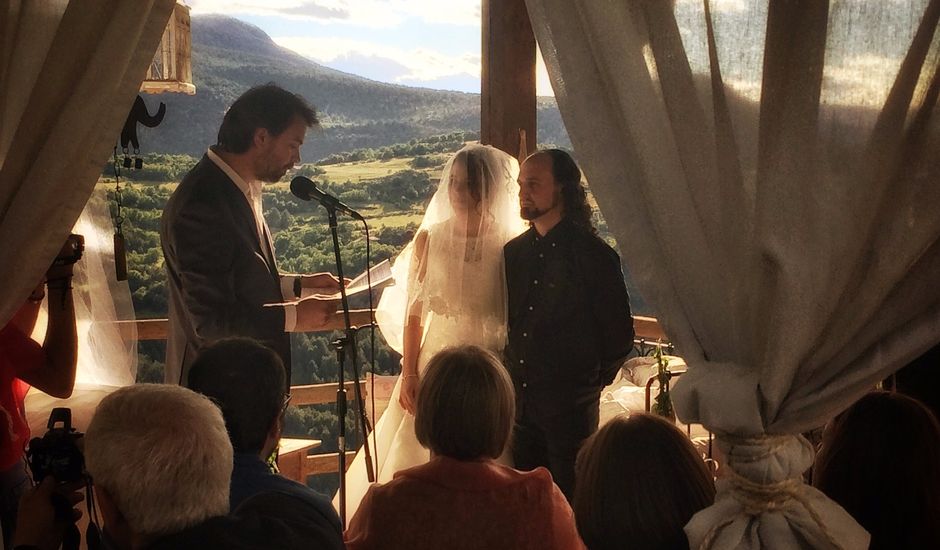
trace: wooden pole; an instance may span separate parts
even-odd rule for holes
[[[536,43],[524,0],[482,0],[482,70],[481,103],[481,143],[494,146],[518,158],[520,151],[520,130],[525,132],[524,144],[528,153],[534,152],[536,145]]]

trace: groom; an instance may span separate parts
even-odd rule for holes
[[[506,363],[514,383],[517,399],[517,417],[512,450],[516,468],[525,470],[545,465],[569,500],[573,497],[575,459],[582,442],[598,428],[600,390],[612,382],[624,358],[632,351],[634,332],[629,302],[618,254],[596,235],[579,168],[569,154],[557,148],[536,152],[523,162],[519,175],[521,216],[532,224],[529,230],[506,244],[504,249],[509,302],[509,339],[505,353]]]

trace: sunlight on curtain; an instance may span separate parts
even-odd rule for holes
[[[139,1],[101,0],[75,1],[51,0],[31,2],[15,1],[0,4],[0,145],[0,280],[4,281],[4,291],[0,296],[0,324],[9,319],[50,264],[85,205],[124,122],[174,6],[174,0],[143,0]]]
[[[769,2],[753,0],[596,2],[592,0],[526,0],[566,127],[600,206],[639,289],[660,313],[660,321],[690,367],[672,392],[679,415],[686,422],[700,422],[715,432],[732,471],[720,480],[716,504],[694,517],[686,529],[693,548],[858,548],[867,546],[867,534],[840,508],[800,480],[813,458],[813,448],[799,433],[820,426],[889,374],[936,343],[940,330],[940,162],[940,127],[937,118],[940,1],[891,2],[878,0]]]
[[[112,236],[114,232],[104,189],[98,189],[93,194],[72,231],[85,237],[85,252],[83,258],[75,265],[73,281],[73,297],[77,323],[78,345],[78,359],[75,388],[71,398],[63,400],[50,397],[33,388],[27,397],[28,418],[33,434],[44,434],[46,421],[53,407],[68,407],[72,409],[74,426],[84,429],[100,399],[115,389],[135,383],[137,364],[137,346],[136,331],[132,328],[122,332],[114,322],[121,320],[134,320],[135,316],[128,283],[115,278]],[[46,326],[45,303],[32,336],[38,342],[43,342]]]

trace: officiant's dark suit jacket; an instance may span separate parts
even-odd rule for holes
[[[186,385],[189,368],[200,348],[220,338],[238,336],[254,338],[273,348],[283,359],[290,380],[290,337],[284,330],[284,313],[282,308],[264,308],[262,304],[282,301],[279,277],[267,224],[264,228],[266,238],[263,246],[258,236],[253,213],[245,196],[232,180],[206,155],[184,178],[168,201],[162,216],[160,236],[168,279],[169,303],[169,326],[165,382]]]

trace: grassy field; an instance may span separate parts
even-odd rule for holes
[[[423,217],[423,212],[418,211],[398,210],[392,210],[386,211],[384,205],[376,204],[360,209],[359,212],[368,220],[370,227],[377,228],[381,226],[394,227],[402,227],[410,223],[419,224]]]
[[[383,177],[400,171],[412,169],[410,164],[414,157],[405,157],[386,160],[346,163],[321,166],[326,172],[321,178],[335,182],[350,181],[354,182]],[[439,178],[442,166],[433,168],[420,170],[428,173],[434,179]],[[443,155],[432,155],[432,157],[440,157],[442,161],[447,157]]]
[[[423,217],[422,213],[391,213],[388,215],[381,215],[373,217],[369,220],[371,226],[375,227],[379,226],[394,227],[402,227],[407,225],[410,223],[420,224]]]
[[[322,166],[327,173],[315,179],[339,182],[349,181],[366,183],[370,180],[383,177],[405,170],[410,170],[413,157],[404,157],[380,161],[365,161]],[[402,227],[411,223],[420,224],[424,212],[395,210],[386,212],[384,205],[377,204],[363,209],[361,213],[368,219],[371,227],[376,228],[383,226],[390,227]],[[130,183],[135,186],[161,186],[173,191],[178,186],[178,182],[157,182],[135,181]],[[113,178],[104,177],[99,179],[98,186],[110,191],[114,188]],[[419,170],[429,174],[432,180],[440,178],[442,166]],[[287,191],[289,187],[289,182],[281,182],[265,187]],[[434,157],[440,157],[442,162],[447,159],[445,155],[430,155]]]
[[[409,156],[384,160],[360,161],[320,166],[326,173],[313,179],[336,182],[362,182],[387,176],[402,171],[413,169],[411,165],[414,157]],[[440,154],[433,154],[426,157],[440,163],[440,165],[432,168],[422,168],[417,170],[427,173],[433,179],[439,179],[444,164],[450,155]],[[133,183],[148,185],[162,184],[167,186],[171,189],[175,189],[177,183],[156,182],[133,180]],[[113,185],[114,178],[108,174],[102,176],[99,180],[99,185]],[[288,189],[290,181],[285,181],[274,184],[274,188]],[[293,174],[289,171],[288,176]]]

